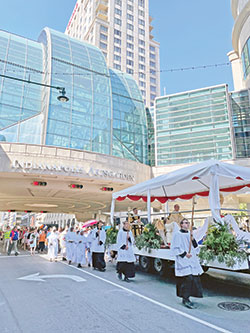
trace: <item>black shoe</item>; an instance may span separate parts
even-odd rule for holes
[[[18,256],[18,253],[16,251],[15,256]]]
[[[70,259],[68,264],[70,265],[71,264],[71,260]]]
[[[126,277],[124,277],[124,281],[126,282],[130,282],[130,280]]]
[[[64,257],[63,256],[62,261],[66,261],[68,260]]]
[[[188,299],[183,299],[182,302],[184,306],[190,309],[192,309],[196,308],[194,304]]]
[[[122,280],[122,273],[118,273],[118,279],[121,280]]]
[[[88,267],[91,267],[91,264],[89,262]]]
[[[99,271],[104,272],[107,270],[105,268],[101,268],[100,270],[99,268]]]
[[[82,268],[81,264],[78,264],[77,268],[78,266],[78,268]]]

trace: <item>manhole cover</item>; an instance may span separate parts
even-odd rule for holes
[[[221,302],[223,303],[219,303],[218,306],[219,308],[228,311],[246,311],[250,309],[250,307],[249,305],[237,302]]]

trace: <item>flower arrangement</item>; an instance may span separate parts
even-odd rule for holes
[[[111,227],[111,228],[107,230],[106,235],[106,245],[108,245],[115,244],[116,242],[118,231],[115,227]]]
[[[224,225],[220,223],[216,222],[216,224],[209,227],[207,236],[204,242],[199,255],[202,264],[205,264],[216,259],[221,263],[225,263],[229,267],[233,267],[235,264],[240,263],[247,259],[247,255],[245,251],[241,247],[243,241],[236,240],[235,236],[231,233],[227,225]]]
[[[144,228],[142,234],[136,237],[135,240],[136,247],[140,250],[144,248],[145,249],[150,253],[151,249],[159,249],[161,245],[161,239],[159,235],[157,234],[157,230],[153,224],[147,224]]]

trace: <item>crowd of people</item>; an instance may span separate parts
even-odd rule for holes
[[[18,247],[30,251],[30,255],[34,256],[36,252],[41,253],[46,253],[51,262],[58,260],[59,253],[63,261],[68,261],[69,265],[76,264],[78,268],[89,267],[104,272],[106,268],[105,256],[105,251],[106,233],[103,227],[103,222],[101,220],[91,228],[85,228],[73,227],[57,230],[56,227],[46,229],[14,228],[7,227],[4,233],[0,235],[3,240],[3,251],[9,255],[13,251],[16,256],[19,254]],[[184,305],[189,308],[194,308],[194,304],[190,300],[189,296],[202,297],[202,287],[200,281],[200,276],[203,272],[197,256],[198,247],[197,243],[192,234],[190,243],[189,221],[182,216],[179,212],[180,206],[175,204],[173,213],[170,214],[167,221],[158,221],[155,226],[167,247],[171,241],[173,253],[176,257],[175,271],[177,279],[177,296],[182,297]],[[133,248],[134,242],[134,237],[141,234],[143,225],[136,207],[120,228],[117,237],[116,246],[117,244],[117,277],[129,283],[131,278],[135,277],[135,264],[136,259]],[[172,240],[166,238],[166,225],[172,225],[176,220],[180,228]]]

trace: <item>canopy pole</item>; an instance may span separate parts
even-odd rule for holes
[[[149,189],[147,192],[147,213],[148,223],[151,223],[151,194]]]
[[[115,200],[116,199],[112,198],[111,206],[110,219],[111,225],[114,226],[114,214],[115,204]]]
[[[190,254],[191,253],[192,241],[193,233],[194,217],[194,208],[196,203],[195,200],[195,194],[192,199],[192,212],[191,219],[190,234],[189,250],[188,254],[189,253]]]

